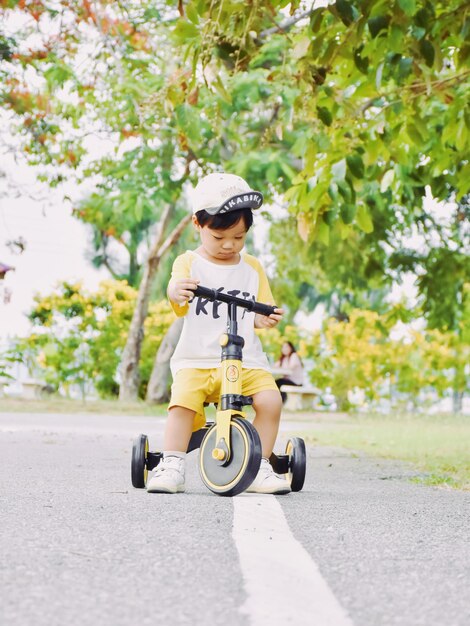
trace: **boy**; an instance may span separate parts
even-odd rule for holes
[[[234,175],[221,173],[204,176],[194,190],[193,223],[200,236],[201,244],[195,251],[187,251],[175,260],[168,288],[168,297],[177,316],[185,316],[182,334],[171,360],[173,382],[165,433],[163,458],[148,483],[147,490],[153,493],[174,493],[184,491],[185,457],[192,431],[205,425],[204,402],[217,402],[220,390],[220,351],[219,338],[226,330],[225,305],[194,297],[193,289],[199,284],[245,298],[271,304],[273,299],[266,275],[257,259],[242,252],[247,233],[253,222],[252,210],[261,207],[263,198],[261,193],[253,191],[243,179]],[[254,332],[254,328],[272,328],[282,319],[283,309],[277,309],[269,318],[243,310],[239,317],[239,334],[246,340],[243,352],[243,383],[242,394],[252,396],[256,416],[253,423],[259,434],[262,446],[262,459],[259,472],[248,492],[286,495],[291,489],[286,480],[275,474],[268,460],[277,436],[282,405],[281,398],[259,339]]]

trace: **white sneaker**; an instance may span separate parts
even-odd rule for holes
[[[165,456],[160,462],[147,484],[147,491],[151,493],[164,493],[173,494],[179,492],[184,492],[185,488],[185,459],[174,456]]]
[[[291,490],[289,483],[282,477],[274,473],[274,471],[268,459],[263,457],[261,463],[259,471],[254,481],[249,488],[247,488],[246,492],[263,494],[273,494],[280,495],[289,493]]]

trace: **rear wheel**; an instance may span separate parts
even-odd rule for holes
[[[291,486],[291,490],[294,492],[300,491],[304,484],[306,473],[306,449],[304,440],[298,437],[294,437],[288,441],[285,453],[288,457],[288,470],[286,477]]]
[[[131,462],[131,475],[132,485],[136,488],[145,488],[148,474],[147,462],[147,458],[149,450],[148,437],[144,434],[140,434],[135,439],[133,444]]]
[[[201,444],[199,458],[199,471],[204,484],[213,492],[219,495],[230,496],[235,496],[247,489],[252,483],[258,472],[261,460],[261,444],[258,433],[251,423],[242,418],[232,416],[230,426],[230,437],[231,457],[227,464],[223,464],[213,458],[212,452],[216,446],[217,429],[215,424],[209,429]]]

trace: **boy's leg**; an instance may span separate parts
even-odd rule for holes
[[[154,493],[175,493],[184,491],[185,475],[185,459],[195,420],[197,414],[199,420],[204,414],[203,405],[206,393],[204,387],[211,371],[188,369],[177,371],[173,384],[169,410],[165,429],[163,453],[163,457],[147,484],[147,491]]]
[[[262,457],[269,458],[273,450],[278,433],[282,406],[282,401],[279,391],[269,390],[270,389],[257,392],[253,396],[253,405],[256,415],[253,424],[258,432],[262,446]]]
[[[187,450],[193,429],[194,419],[196,412],[181,406],[172,406],[169,410],[165,429],[164,442],[164,451],[173,451],[186,452]]]
[[[247,490],[247,492],[280,495],[289,493],[291,489],[289,484],[285,478],[275,474],[269,461],[278,433],[282,406],[282,402],[280,394],[278,390],[268,388],[252,394],[253,400],[253,405],[256,415],[253,424],[257,430],[260,437],[262,448],[262,458],[259,471],[251,486]]]

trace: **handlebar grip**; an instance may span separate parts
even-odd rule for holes
[[[204,287],[198,285],[195,289],[191,290],[193,291],[195,296],[197,296],[207,298],[211,301],[213,301],[218,298],[216,297],[217,293],[215,289],[212,289]]]
[[[273,313],[275,312],[276,306],[267,305],[259,302],[255,302],[252,310],[256,313],[258,313],[265,316],[269,316]]]

